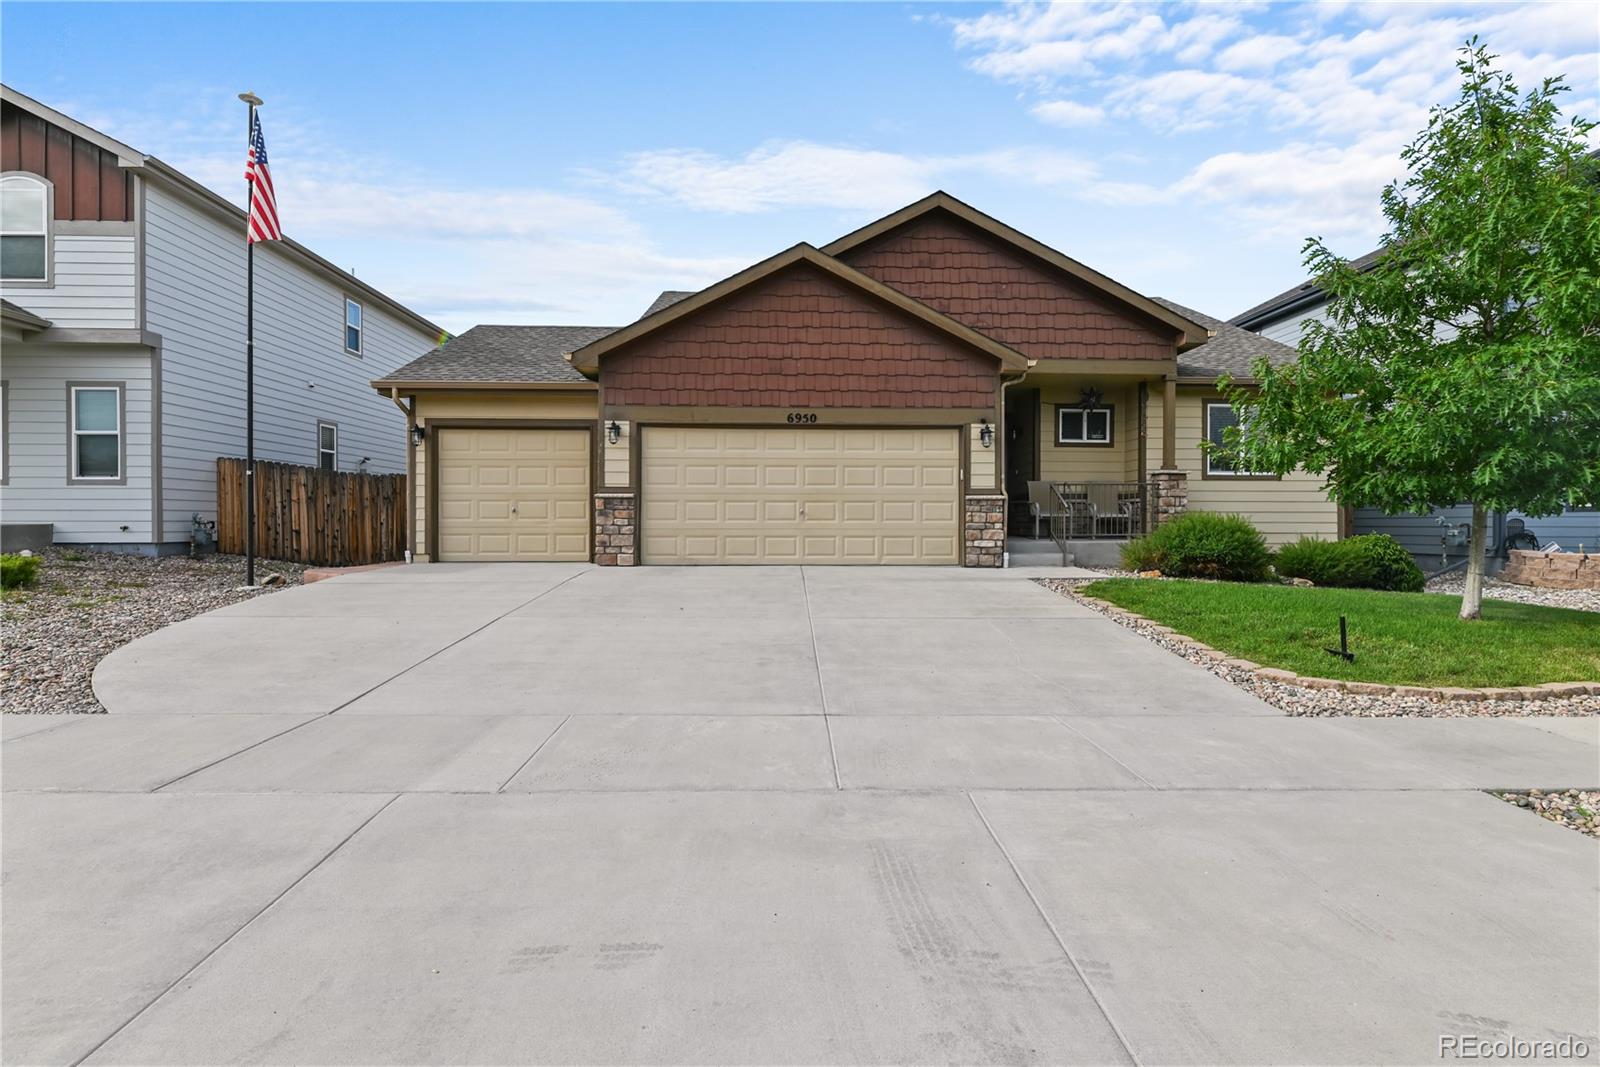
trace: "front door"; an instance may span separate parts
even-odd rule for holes
[[[1028,501],[1027,482],[1038,478],[1038,425],[1039,395],[1037,390],[1013,390],[1007,394],[1005,410],[1006,426],[1006,491],[1010,501]]]

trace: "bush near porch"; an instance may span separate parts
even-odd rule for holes
[[[1082,590],[1237,657],[1304,675],[1396,685],[1483,687],[1510,687],[1561,681],[1600,681],[1600,614],[1486,599],[1481,621],[1458,620],[1460,597],[1436,594],[1175,580],[1109,579],[1090,584]],[[1353,664],[1323,651],[1339,644],[1338,616],[1347,616]]]

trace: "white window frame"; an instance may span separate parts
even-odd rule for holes
[[[1115,404],[1100,404],[1090,408],[1072,404],[1060,404],[1056,409],[1055,445],[1062,447],[1094,447],[1115,448]],[[1106,417],[1107,437],[1103,440],[1096,440],[1088,437],[1089,415],[1103,412]],[[1078,412],[1082,414],[1081,425],[1083,436],[1076,438],[1069,438],[1064,435],[1063,419],[1066,412]]]
[[[316,434],[316,466],[318,470],[338,471],[339,436],[339,428],[337,423],[327,420],[318,420]],[[333,434],[333,449],[326,449],[323,445],[323,433],[325,429],[331,430]],[[325,467],[321,464],[324,455],[331,455],[331,466]]]
[[[69,482],[73,484],[126,484],[126,431],[125,383],[111,382],[68,382],[68,458]],[[87,392],[111,392],[115,394],[116,429],[112,431],[102,430],[79,430],[77,423],[77,399],[79,394]],[[84,475],[79,472],[79,439],[86,436],[115,437],[117,444],[117,472],[113,475]]]
[[[1203,473],[1206,478],[1269,479],[1276,480],[1279,476],[1271,472],[1262,472],[1238,469],[1232,470],[1225,470],[1214,467],[1215,452],[1213,447],[1203,448]],[[1232,412],[1234,406],[1226,400],[1215,399],[1203,401],[1203,439],[1207,442],[1213,442],[1212,427],[1212,413],[1214,409],[1225,408]]]
[[[364,306],[361,302],[347,296],[344,298],[343,337],[344,350],[349,354],[360,356],[364,354],[365,320]],[[351,307],[355,308],[358,324],[353,327],[350,322]],[[351,328],[356,331],[356,346],[351,348],[349,341]]]
[[[33,173],[24,171],[11,171],[0,175],[0,197],[4,196],[6,186],[25,183],[38,186],[43,192],[42,217],[39,230],[7,230],[0,226],[0,237],[42,237],[44,245],[44,273],[41,277],[13,278],[0,276],[0,281],[8,287],[53,287],[53,229],[54,187],[51,181]]]

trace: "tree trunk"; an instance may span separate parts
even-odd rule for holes
[[[1478,620],[1481,615],[1481,605],[1486,559],[1487,511],[1481,504],[1473,503],[1465,583],[1459,616],[1463,620]]]

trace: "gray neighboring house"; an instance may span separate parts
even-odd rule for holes
[[[191,540],[194,516],[216,518],[215,461],[244,452],[245,214],[232,203],[162,162],[7,87],[0,87],[0,201],[4,210],[0,280],[0,514],[8,547],[45,537],[64,543],[148,553],[184,552]],[[399,409],[367,384],[436,347],[441,328],[292,240],[261,243],[256,250],[256,446],[259,459],[350,471],[401,472],[406,466],[406,420]]]
[[[1472,515],[1469,504],[1418,514],[1389,514],[1375,508],[1355,508],[1352,521],[1353,533],[1384,533],[1395,537],[1417,560],[1424,571],[1433,572],[1460,563],[1466,554],[1465,528]],[[1590,507],[1568,507],[1562,514],[1535,518],[1518,511],[1492,513],[1488,551],[1492,569],[1497,569],[1505,554],[1507,522],[1520,519],[1542,546],[1553,542],[1568,550],[1600,551],[1600,510]],[[1308,280],[1231,318],[1229,324],[1296,348],[1309,320],[1325,321],[1327,296],[1314,281]],[[1378,262],[1382,250],[1376,250],[1351,261],[1356,268],[1365,270]]]

